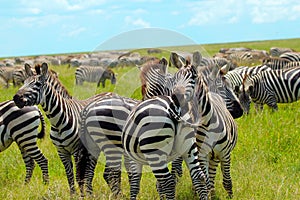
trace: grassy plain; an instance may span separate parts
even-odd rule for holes
[[[232,164],[231,171],[233,183],[234,199],[269,200],[300,199],[300,114],[299,110],[300,102],[281,104],[278,112],[273,112],[266,106],[263,111],[258,113],[252,108],[250,114],[237,120],[239,134],[237,144],[232,153]],[[50,184],[44,186],[42,182],[41,171],[37,165],[30,183],[26,185],[23,183],[25,176],[25,169],[20,152],[15,144],[0,154],[0,199],[17,199],[69,199],[68,185],[63,166],[49,137],[49,123],[47,120],[47,136],[38,143],[49,162]],[[59,78],[73,96],[79,99],[83,99],[97,93],[108,91],[116,92],[121,95],[140,98],[138,70],[136,67],[120,67],[113,69],[117,74],[117,85],[107,84],[106,88],[96,88],[95,84],[85,83],[82,87],[75,86],[74,75],[75,69],[64,66],[50,66],[59,73]],[[271,46],[288,47],[300,51],[300,39],[292,39],[290,40],[262,41],[221,44],[199,45],[179,47],[168,47],[163,49],[170,50],[193,51],[203,49],[211,56],[221,48],[236,47],[247,47],[268,50]],[[102,176],[104,167],[104,159],[102,155],[97,165],[94,182],[94,197],[86,199],[111,199],[110,192]],[[138,199],[159,199],[155,187],[155,179],[148,167],[144,167],[144,172],[141,184],[141,189]],[[178,184],[176,198],[181,200],[188,199],[196,199],[193,193],[188,171],[184,167],[184,175]],[[216,189],[217,199],[226,199],[226,193],[222,186],[221,173],[218,169],[216,180]],[[11,87],[7,89],[1,88],[0,101],[11,99],[18,88]],[[122,187],[125,199],[129,199],[129,186],[125,171],[122,175]],[[168,56],[167,51],[157,57]],[[142,54],[145,50],[138,50]]]

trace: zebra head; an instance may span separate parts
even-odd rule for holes
[[[196,79],[198,78],[198,74],[197,69],[194,65],[190,64],[188,60],[187,60],[185,65],[180,68],[179,69],[174,75],[174,86],[172,87],[171,94],[173,100],[176,99],[180,105],[186,104],[188,102],[192,100],[194,96],[194,92],[196,84]]]
[[[47,79],[48,73],[48,65],[44,62],[41,67],[42,68],[38,68],[41,66],[36,66],[35,71],[36,69],[36,75],[34,75],[33,71],[29,68],[30,66],[29,65],[25,65],[25,70],[28,77],[25,81],[24,84],[17,92],[14,96],[13,99],[15,103],[19,108],[23,108],[25,106],[29,106],[38,105],[41,101],[45,83]]]
[[[227,64],[220,67],[217,65],[198,68],[203,76],[203,77],[210,92],[213,92],[221,96],[223,100],[225,103],[226,107],[232,116],[234,118],[238,118],[242,116],[244,112],[241,103],[240,105],[240,101],[234,91],[231,83],[229,79],[225,76],[230,69],[230,65]]]
[[[242,85],[240,86],[239,93],[239,99],[245,113],[248,114],[250,109],[251,98],[250,98],[254,88],[249,76],[246,74],[243,79]]]

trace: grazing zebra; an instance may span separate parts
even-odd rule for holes
[[[68,181],[71,195],[76,194],[75,189],[73,169],[72,156],[74,156],[76,167],[76,178],[79,184],[82,196],[84,193],[84,181],[86,178],[86,192],[92,193],[92,181],[85,177],[87,172],[81,169],[81,166],[88,165],[87,170],[90,166],[95,167],[95,159],[90,155],[86,153],[85,163],[81,163],[78,156],[82,154],[86,150],[80,141],[78,133],[79,129],[79,124],[80,113],[84,106],[99,97],[101,97],[106,94],[91,97],[91,98],[84,100],[78,100],[72,97],[61,83],[58,78],[49,71],[47,63],[44,63],[40,66],[35,66],[36,76],[26,64],[25,69],[29,77],[25,82],[23,86],[18,90],[13,99],[18,107],[31,106],[40,104],[45,112],[51,123],[51,128],[50,137],[53,143],[56,147],[60,158],[64,166]]]
[[[199,166],[197,149],[194,138],[194,128],[187,126],[180,118],[184,115],[187,104],[193,97],[193,89],[197,75],[196,68],[190,65],[180,70],[181,77],[175,85],[172,90],[171,96],[157,96],[140,102],[132,111],[128,117],[122,132],[122,141],[124,149],[127,154],[137,165],[136,169],[140,170],[141,174],[142,165],[149,165],[157,180],[157,189],[161,198],[171,199],[175,199],[175,178],[170,172],[167,164],[179,156],[182,156],[188,166],[194,187],[199,195],[200,199],[207,199],[207,190],[204,175]],[[137,186],[137,193],[139,187]]]
[[[244,52],[242,51],[243,52],[238,52],[230,53],[227,58],[231,63],[236,63],[234,64],[238,66],[245,65],[251,65],[253,62],[254,61],[253,56],[249,51]]]
[[[278,57],[286,59],[292,62],[300,62],[300,52],[287,52],[282,54]]]
[[[271,68],[273,70],[281,69],[286,68],[286,65],[291,61],[285,58],[275,57],[268,57],[264,59],[263,60],[262,64],[267,66]]]
[[[96,158],[98,158],[101,151],[103,152],[106,158],[105,170],[103,176],[110,188],[114,196],[116,197],[121,195],[121,165],[124,152],[121,140],[122,129],[129,114],[133,108],[139,101],[117,95],[118,94],[111,93],[111,94],[90,103],[84,108],[81,114],[81,121],[80,136],[81,140],[91,154]],[[137,194],[131,193],[131,199],[135,199]],[[137,176],[132,171],[130,176]],[[94,176],[92,172],[90,176]],[[125,165],[127,167],[131,166]]]
[[[2,82],[6,82],[4,83],[6,88],[10,87],[9,86],[9,82],[13,80],[13,73],[15,69],[14,67],[0,67],[0,79]]]
[[[204,169],[212,196],[214,196],[214,181],[218,164],[220,161],[223,178],[223,185],[230,198],[233,196],[231,176],[230,175],[230,155],[237,141],[237,127],[235,122],[225,105],[224,101],[219,94],[209,90],[209,88],[202,74],[200,73],[195,91],[194,105],[198,105],[198,109],[194,109],[193,116],[199,115],[199,121],[196,133],[196,141],[199,148],[199,157],[202,169]],[[177,160],[172,163],[172,169],[176,174],[180,168],[181,164],[180,160]]]
[[[110,79],[111,80],[111,84],[115,84],[116,82],[116,78],[114,72],[110,69],[105,69],[101,67],[87,66],[81,66],[76,69],[75,73],[76,85],[82,85],[84,81],[91,82],[97,82],[97,87],[99,87],[101,82],[103,88],[105,87],[105,83],[106,79]]]
[[[295,50],[288,48],[272,47],[270,49],[270,55],[273,57],[278,57],[282,54],[288,52],[292,52]]]
[[[288,103],[296,101],[300,98],[300,67],[293,68],[285,69],[281,70],[277,70],[265,71],[252,76],[247,76],[244,81],[242,88],[242,99],[248,99],[247,96],[250,96],[252,101],[256,103],[261,105],[266,104],[275,110],[279,110],[278,109],[277,103]]]
[[[37,145],[37,138],[43,138],[45,134],[45,122],[42,114],[36,106],[32,107],[26,107],[21,109],[17,107],[13,101],[7,101],[0,103],[0,122],[1,126],[0,131],[0,153],[6,149],[14,142],[16,142],[21,152],[26,168],[26,175],[25,182],[28,183],[32,176],[36,161],[40,167],[42,171],[43,177],[43,182],[47,184],[49,182],[48,167],[48,160],[44,156],[40,150]],[[41,123],[41,129],[39,132],[38,129]]]

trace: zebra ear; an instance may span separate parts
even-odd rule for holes
[[[169,58],[170,64],[173,64],[176,68],[180,68],[185,65],[184,64],[184,63],[181,56],[181,58],[178,57],[180,57],[177,53],[173,52],[171,52],[170,59]]]
[[[230,65],[226,64],[227,65],[222,66],[220,70],[220,73],[223,75],[227,74],[230,68]]]
[[[46,76],[48,72],[48,67],[47,63],[43,63],[41,67],[41,71],[42,69],[41,74],[44,76]]]
[[[202,59],[202,55],[201,54],[199,51],[197,51],[193,53],[193,63],[192,64],[196,66],[199,66]]]
[[[168,64],[168,63],[167,59],[163,57],[159,62],[161,64],[165,66],[169,65]]]
[[[30,65],[27,63],[26,62],[24,68],[25,66],[25,71],[28,76],[33,76],[34,73],[33,72]]]

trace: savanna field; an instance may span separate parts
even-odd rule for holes
[[[250,200],[260,200],[264,199],[271,200],[300,199],[300,101],[294,103],[280,104],[278,111],[274,112],[265,105],[263,111],[257,112],[252,104],[250,113],[236,120],[238,127],[238,139],[237,144],[231,155],[231,173],[233,184],[234,199]],[[0,153],[0,199],[70,199],[68,184],[63,165],[58,156],[56,150],[49,137],[50,127],[47,119],[47,134],[45,138],[38,141],[38,145],[49,162],[49,171],[50,181],[49,185],[43,185],[40,167],[36,166],[32,179],[29,184],[24,185],[25,167],[20,152],[16,144]],[[115,92],[121,95],[141,99],[139,74],[139,70],[136,66],[116,67],[112,69],[117,75],[117,84],[112,86],[108,80],[105,88],[97,88],[95,83],[85,83],[81,86],[75,86],[75,67],[70,68],[66,65],[56,66],[50,64],[50,68],[56,71],[62,83],[73,96],[79,99],[85,99],[95,94],[108,91]],[[280,40],[236,43],[200,45],[161,48],[167,51],[154,55],[159,58],[163,57],[169,58],[169,51],[176,50],[192,52],[196,50],[204,51],[208,56],[212,56],[222,48],[239,47],[247,47],[253,49],[268,50],[272,47],[288,47],[300,52],[300,39],[292,39],[288,40]],[[103,178],[104,158],[102,154],[98,161],[93,183],[94,191],[94,196],[85,199],[111,199],[111,193]],[[145,166],[141,184],[141,190],[137,199],[159,199],[155,186],[156,180],[149,168]],[[197,199],[193,192],[191,180],[187,169],[184,165],[184,173],[176,188],[176,200]],[[221,172],[218,168],[215,186],[217,199],[226,199],[227,194],[222,185]],[[1,87],[0,101],[10,100],[18,89],[12,86],[8,88]],[[121,199],[129,199],[129,187],[127,173],[123,169],[122,178],[122,191],[124,195]],[[137,50],[141,55],[146,54],[146,50]],[[79,200],[79,195],[73,198]]]

